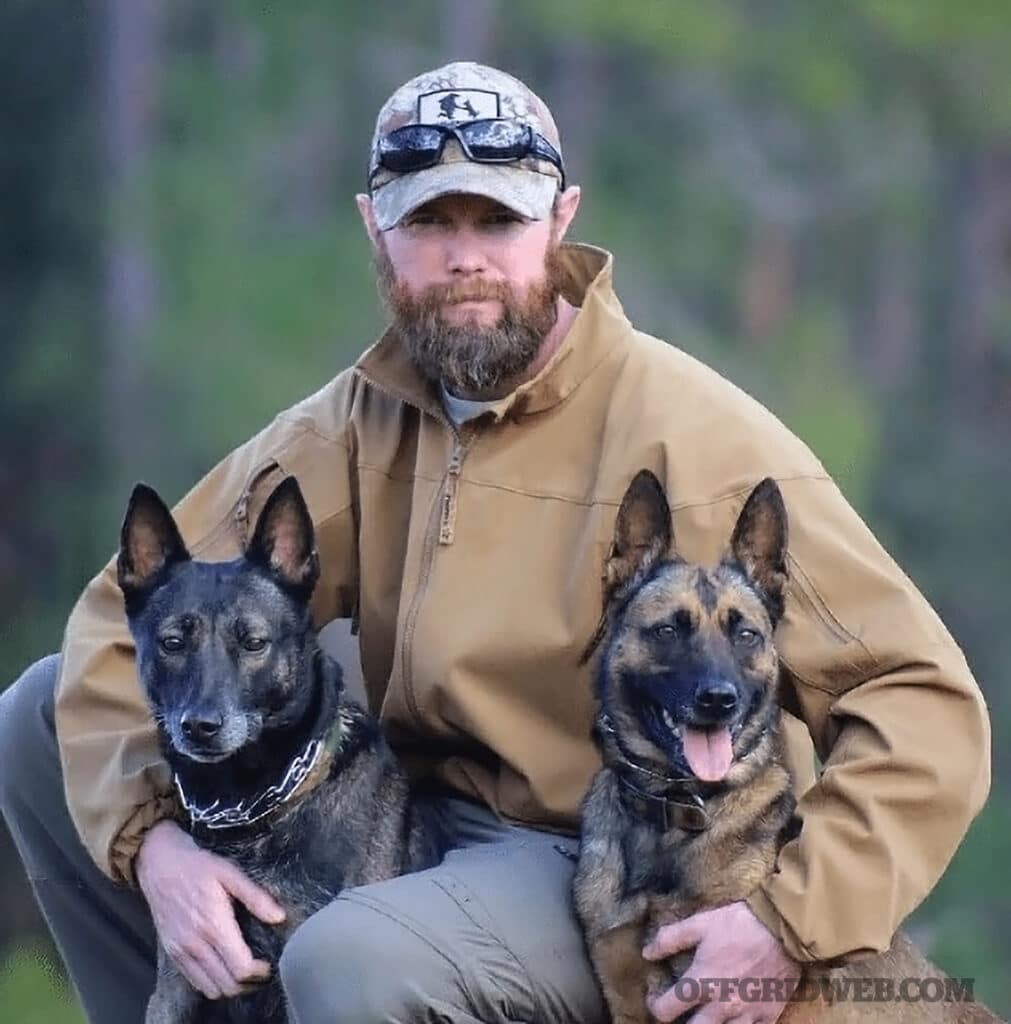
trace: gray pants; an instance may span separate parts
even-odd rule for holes
[[[454,842],[442,864],[431,870],[348,891],[309,920],[290,938],[279,967],[294,1019],[301,1024],[388,1022],[602,1022],[606,1016],[571,908],[569,894],[576,841],[505,824],[483,807],[448,797],[439,804]],[[57,661],[53,656],[34,665],[0,699],[0,805],[45,916],[89,1020],[95,1024],[140,1022],[154,981],[155,935],[144,897],[105,878],[80,842],[67,812],[53,724],[53,698]]]

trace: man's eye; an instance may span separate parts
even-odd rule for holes
[[[246,637],[242,642],[244,650],[251,652],[259,652],[265,649],[268,642],[265,638],[255,637]]]
[[[427,213],[425,214],[416,214],[409,217],[403,224],[407,227],[421,227],[442,224],[444,219],[434,214]]]
[[[167,636],[160,638],[159,643],[162,650],[167,653],[179,653],[184,649],[185,645],[184,641],[180,638],[175,636]]]
[[[512,213],[498,213],[487,216],[484,221],[488,226],[497,227],[511,226],[523,223],[523,219],[517,215]]]

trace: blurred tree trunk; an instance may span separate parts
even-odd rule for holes
[[[576,184],[590,184],[585,180],[592,165],[593,147],[600,128],[600,113],[604,105],[603,91],[610,78],[604,57],[592,40],[573,35],[558,43],[554,80],[551,84],[550,105],[561,135],[564,159],[569,182]]]
[[[745,336],[752,340],[766,339],[782,328],[791,313],[796,302],[797,272],[797,257],[795,243],[790,233],[783,226],[758,220],[753,227],[751,245],[740,281],[739,303],[741,327]]]
[[[446,50],[452,60],[468,59],[486,63],[490,60],[490,49],[496,26],[499,4],[491,0],[443,0],[443,27],[442,38],[446,40]]]
[[[999,364],[1001,316],[1007,317],[1006,303],[1011,281],[1011,154],[995,146],[970,155],[958,169],[954,192],[954,253],[949,386],[950,406],[957,417],[981,425],[998,412],[998,403],[1007,393]]]
[[[94,81],[90,58],[95,43],[95,25],[87,5],[0,3],[0,311],[0,488],[7,499],[0,506],[0,691],[13,682],[30,661],[57,647],[79,561],[84,560],[89,509],[85,467],[92,465],[95,449],[88,426],[93,420],[95,377],[90,372],[94,354],[93,295],[95,178],[93,167]],[[53,948],[5,823],[0,822],[0,972],[16,949],[36,945],[51,953]],[[26,1019],[7,1004],[8,987],[0,985],[0,1020]]]
[[[160,69],[159,34],[163,12],[161,0],[106,0],[103,93],[103,135],[106,160],[108,229],[104,258],[105,355],[104,364],[104,423],[110,487],[117,498],[125,495],[129,481],[142,473],[145,457],[152,449],[156,424],[146,414],[152,393],[148,359],[148,338],[156,320],[157,290],[155,258],[148,227],[151,204],[150,159],[155,139],[157,89]]]
[[[872,386],[886,392],[901,388],[915,370],[920,329],[917,304],[916,285],[915,244],[907,230],[893,223],[885,227],[878,236],[873,266],[874,275],[869,319],[859,341],[861,363],[868,371],[866,375]]]

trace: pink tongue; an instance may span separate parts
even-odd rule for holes
[[[729,770],[733,759],[730,732],[726,727],[714,730],[700,730],[686,727],[683,736],[683,745],[686,758],[691,769],[698,778],[704,781],[718,781],[724,778]]]

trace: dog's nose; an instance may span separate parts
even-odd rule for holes
[[[181,719],[181,728],[188,739],[198,741],[206,741],[212,739],[220,730],[223,724],[223,719],[221,715],[207,712],[186,712]]]
[[[737,705],[738,697],[735,687],[730,682],[723,681],[702,685],[696,694],[695,699],[696,710],[701,714],[708,715],[725,715],[733,711]]]

